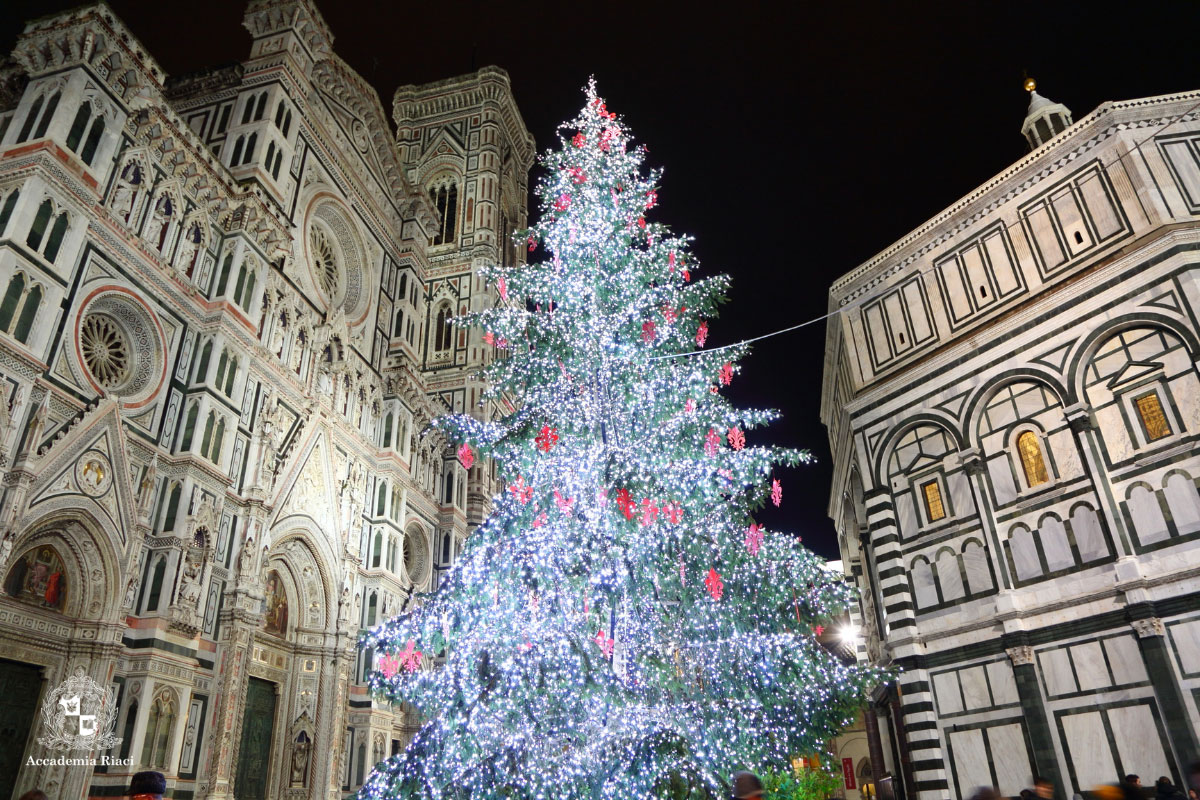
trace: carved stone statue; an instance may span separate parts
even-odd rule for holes
[[[128,581],[122,605],[123,609],[132,609],[134,605],[140,586],[140,575],[134,574]]]
[[[300,740],[295,743],[292,754],[290,773],[290,786],[295,787],[302,787],[306,785],[307,769],[311,745],[306,736],[302,732]]]
[[[10,557],[13,547],[13,543],[14,535],[6,531],[0,539],[0,570],[5,568]]]
[[[156,453],[148,466],[145,474],[139,486],[137,498],[137,505],[139,517],[146,518],[149,514],[158,472],[158,457]]]
[[[192,609],[198,608],[201,590],[200,584],[202,568],[200,563],[187,559],[181,578],[179,594],[180,601]]]
[[[350,587],[348,583],[343,585],[343,589],[339,600],[337,622],[339,629],[345,627],[348,623],[350,618],[351,608]]]

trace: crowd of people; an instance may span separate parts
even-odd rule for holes
[[[1200,800],[1200,760],[1189,765],[1186,792],[1175,786],[1167,776],[1160,776],[1155,783],[1153,793],[1143,786],[1140,776],[1130,773],[1117,783],[1098,786],[1090,792],[1096,800]],[[164,774],[153,771],[134,774],[127,796],[133,800],[162,800],[166,787]],[[742,771],[734,775],[731,784],[732,800],[760,800],[764,794],[763,784],[757,776],[750,772]],[[1030,787],[1021,791],[1020,800],[1053,800],[1055,785],[1047,779],[1034,776]],[[993,787],[978,787],[969,800],[1002,800],[999,792]],[[18,800],[49,800],[45,793],[36,789],[24,793]],[[1072,800],[1083,800],[1077,793]]]

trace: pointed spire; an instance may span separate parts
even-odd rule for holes
[[[1036,92],[1036,81],[1032,78],[1025,78],[1024,89],[1030,93],[1030,104],[1021,131],[1032,151],[1069,127],[1073,122],[1070,110],[1063,105],[1043,97]]]

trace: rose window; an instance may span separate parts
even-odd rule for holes
[[[326,296],[332,299],[336,297],[339,292],[341,284],[341,271],[335,248],[327,233],[320,227],[313,225],[310,229],[310,252],[314,262],[316,275],[322,289]]]
[[[92,375],[101,386],[110,389],[123,385],[129,377],[130,349],[128,341],[121,327],[110,317],[100,314],[90,314],[84,318],[80,331],[80,342],[83,361]]]
[[[421,584],[425,578],[425,574],[428,570],[429,560],[429,547],[424,533],[416,528],[407,531],[404,542],[404,566],[410,580],[415,584]]]

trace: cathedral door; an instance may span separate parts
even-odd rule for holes
[[[15,662],[0,660],[0,797],[8,798],[13,795],[27,742],[32,730],[41,693],[42,678],[40,668]]]
[[[266,800],[269,772],[269,767],[276,703],[275,684],[265,680],[251,677],[248,685],[235,788],[237,800]]]

